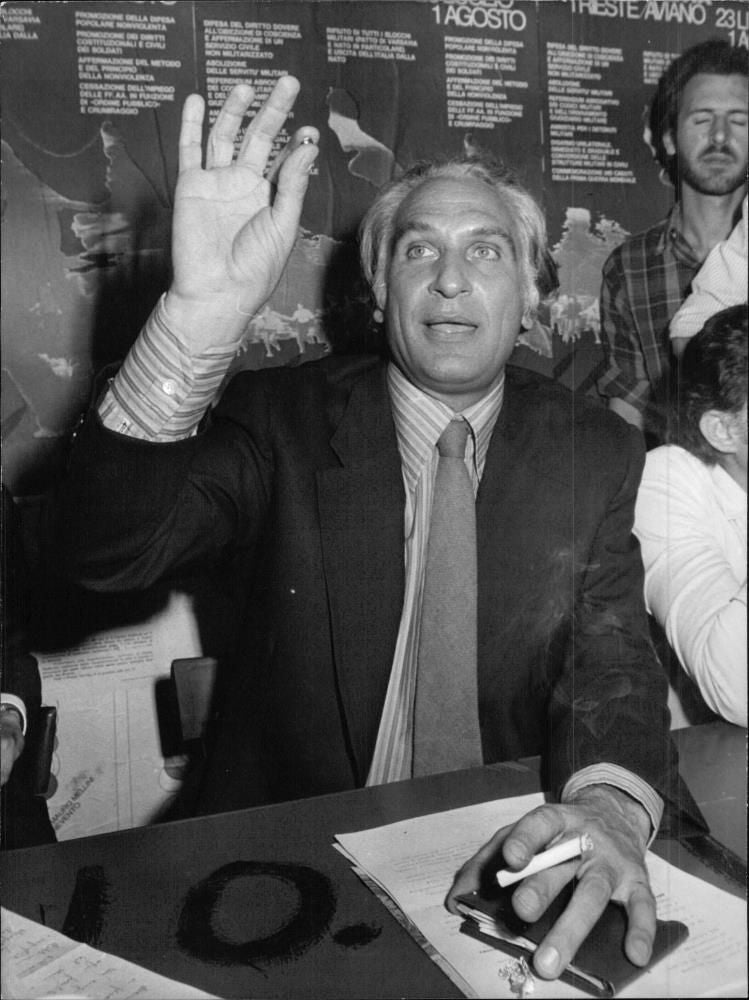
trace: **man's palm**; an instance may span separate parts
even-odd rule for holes
[[[267,298],[275,286],[289,252],[289,239],[293,240],[295,234],[281,231],[270,204],[270,184],[248,167],[236,163],[230,166],[211,170],[191,169],[180,176],[175,196],[174,229],[174,287],[182,296],[203,298],[225,293],[234,285],[240,307],[242,294],[251,283],[253,300]]]

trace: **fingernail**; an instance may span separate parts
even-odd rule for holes
[[[538,971],[548,976],[553,977],[557,975],[560,962],[560,957],[558,951],[552,946],[547,946],[538,949],[534,957],[534,964]]]
[[[300,145],[316,144],[316,140],[311,136],[304,136],[301,141]]]
[[[645,941],[636,939],[630,944],[630,957],[634,964],[645,966],[650,958],[650,947]]]

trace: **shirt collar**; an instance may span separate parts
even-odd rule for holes
[[[471,432],[469,436],[469,455],[471,448],[476,472],[479,479],[483,471],[490,439],[503,402],[504,377],[479,401],[458,414],[445,404],[424,393],[408,380],[396,365],[390,362],[386,372],[400,454],[407,488],[412,491],[424,465],[432,458],[437,441],[451,420],[459,414],[468,422]]]
[[[665,221],[659,249],[663,253],[667,246],[678,261],[692,267],[697,267],[701,262],[695,253],[692,246],[682,232],[681,227],[682,221],[680,203],[676,202]]]

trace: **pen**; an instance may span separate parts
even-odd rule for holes
[[[525,867],[517,871],[504,869],[497,872],[497,881],[501,887],[506,887],[525,878],[530,875],[543,871],[579,856],[585,851],[592,850],[593,842],[589,834],[583,833],[573,839],[560,843],[534,856]]]

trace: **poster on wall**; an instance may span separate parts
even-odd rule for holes
[[[672,60],[689,47],[708,38],[721,38],[734,45],[749,45],[749,8],[744,4],[701,2],[654,2],[650,0],[569,0],[539,4],[539,82],[545,96],[543,110],[545,165],[543,199],[560,286],[551,308],[553,376],[579,390],[593,389],[603,364],[598,305],[601,269],[610,252],[629,235],[647,228],[668,214],[674,199],[674,190],[654,156],[647,125],[650,103],[660,77]]]
[[[303,87],[288,129],[307,122],[321,129],[321,153],[305,204],[300,233],[285,279],[262,312],[250,319],[236,367],[257,367],[310,360],[356,341],[361,313],[341,307],[340,291],[352,288],[355,228],[378,188],[415,160],[482,146],[502,158],[543,202],[560,280],[559,296],[547,303],[535,328],[523,336],[514,359],[590,392],[601,357],[598,333],[598,286],[602,260],[625,235],[650,225],[668,210],[674,193],[659,175],[647,142],[644,115],[660,73],[674,55],[707,36],[747,45],[749,11],[744,3],[662,0],[286,0],[100,2],[69,3],[9,2],[0,9],[3,118],[3,426],[5,477],[14,493],[37,493],[53,480],[67,435],[88,400],[94,371],[123,357],[169,277],[169,231],[181,103],[193,89],[204,94],[212,115],[233,82],[251,79],[261,100],[281,72],[298,76]]]
[[[170,207],[175,178],[180,104],[194,87],[193,14],[189,3],[10,3],[0,10],[2,33],[3,278],[2,291],[3,404],[2,409],[5,479],[14,494],[37,493],[57,470],[55,459],[88,398],[94,373],[102,365],[122,357],[167,279]]]
[[[647,131],[647,110],[660,74],[674,56],[698,41],[719,36],[736,45],[749,45],[749,7],[738,0],[359,0],[102,0],[64,3],[11,1],[0,6],[2,125],[2,423],[4,480],[13,495],[31,498],[52,486],[65,459],[70,434],[91,397],[95,372],[122,359],[169,279],[169,245],[181,105],[189,92],[203,93],[211,121],[233,83],[252,81],[259,105],[281,73],[297,75],[302,91],[277,147],[301,124],[316,125],[322,138],[296,241],[284,277],[265,306],[248,321],[235,369],[310,362],[330,352],[376,346],[381,332],[369,320],[369,300],[357,280],[356,227],[379,188],[419,159],[487,149],[517,174],[543,205],[560,288],[543,303],[534,327],[522,333],[512,359],[591,395],[602,364],[598,297],[602,264],[620,240],[665,216],[674,194],[654,161]],[[161,649],[150,620],[97,631],[86,617],[80,644],[46,647],[40,658],[45,689],[76,733],[58,755],[52,815],[60,838],[147,822],[166,806],[181,784],[157,726],[154,697],[172,655]],[[179,656],[199,646],[191,610],[161,629]],[[77,735],[95,732],[103,763],[98,770],[87,760],[88,744]],[[116,645],[123,658],[106,674],[102,662]],[[143,653],[144,635],[157,653]]]

